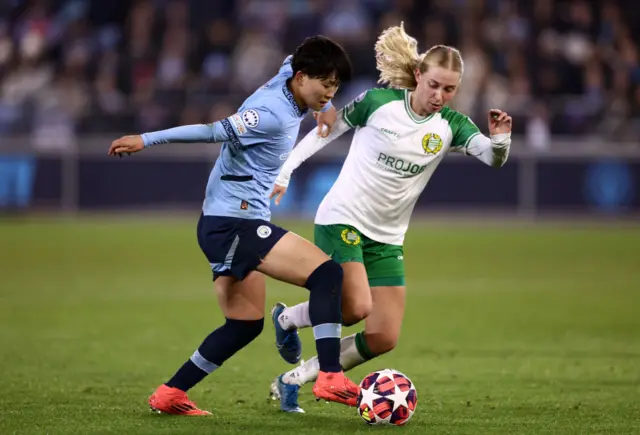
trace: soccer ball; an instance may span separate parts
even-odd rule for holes
[[[417,402],[417,392],[411,380],[400,372],[390,369],[385,369],[371,373],[364,378],[360,384],[361,392],[358,398],[357,408],[359,416],[367,423],[373,425],[402,425],[410,420],[416,408]]]

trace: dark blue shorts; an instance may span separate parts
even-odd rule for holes
[[[251,271],[255,270],[262,260],[288,231],[265,220],[201,215],[198,223],[197,234],[200,247],[210,263],[214,280],[219,276],[232,276],[242,281]]]

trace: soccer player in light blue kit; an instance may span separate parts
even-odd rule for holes
[[[310,312],[321,370],[313,390],[317,398],[355,406],[360,388],[345,376],[339,362],[342,316],[341,311],[343,273],[341,267],[312,243],[271,223],[269,196],[281,167],[296,141],[300,123],[309,109],[317,111],[327,109],[341,82],[351,79],[351,65],[347,55],[339,45],[325,37],[318,36],[306,39],[284,63],[277,75],[245,100],[237,113],[225,119],[206,125],[191,125],[120,138],[111,144],[109,154],[118,156],[165,143],[222,142],[221,152],[209,177],[202,211],[197,230],[199,244],[211,266],[216,294],[226,320],[224,324],[207,336],[199,347],[170,380],[158,387],[148,401],[153,411],[183,415],[209,415],[188,399],[186,392],[259,335],[264,327],[265,275],[310,290]],[[297,362],[300,354],[291,356],[291,362]]]

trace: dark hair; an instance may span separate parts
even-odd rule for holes
[[[297,47],[293,55],[292,62],[293,75],[295,75],[298,71],[307,75],[311,78],[319,79],[323,80],[333,78],[337,81],[337,84],[347,82],[351,79],[352,73],[352,66],[349,58],[346,52],[339,44],[324,36],[314,36],[306,39],[301,45]]]

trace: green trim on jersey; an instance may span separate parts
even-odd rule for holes
[[[422,124],[430,120],[435,114],[435,113],[430,114],[424,118],[421,119],[416,117],[417,116],[411,107],[410,102],[410,92],[407,90],[405,90],[404,101],[405,109],[407,113],[411,120],[418,124]]]
[[[448,121],[453,134],[451,146],[453,148],[466,148],[471,139],[475,136],[482,133],[469,117],[446,106],[441,109],[440,113],[442,118]]]
[[[349,126],[353,128],[359,126],[364,126],[370,117],[377,109],[390,102],[404,99],[404,90],[381,88],[374,88],[364,92],[357,97],[344,108],[343,113],[343,117]]]

